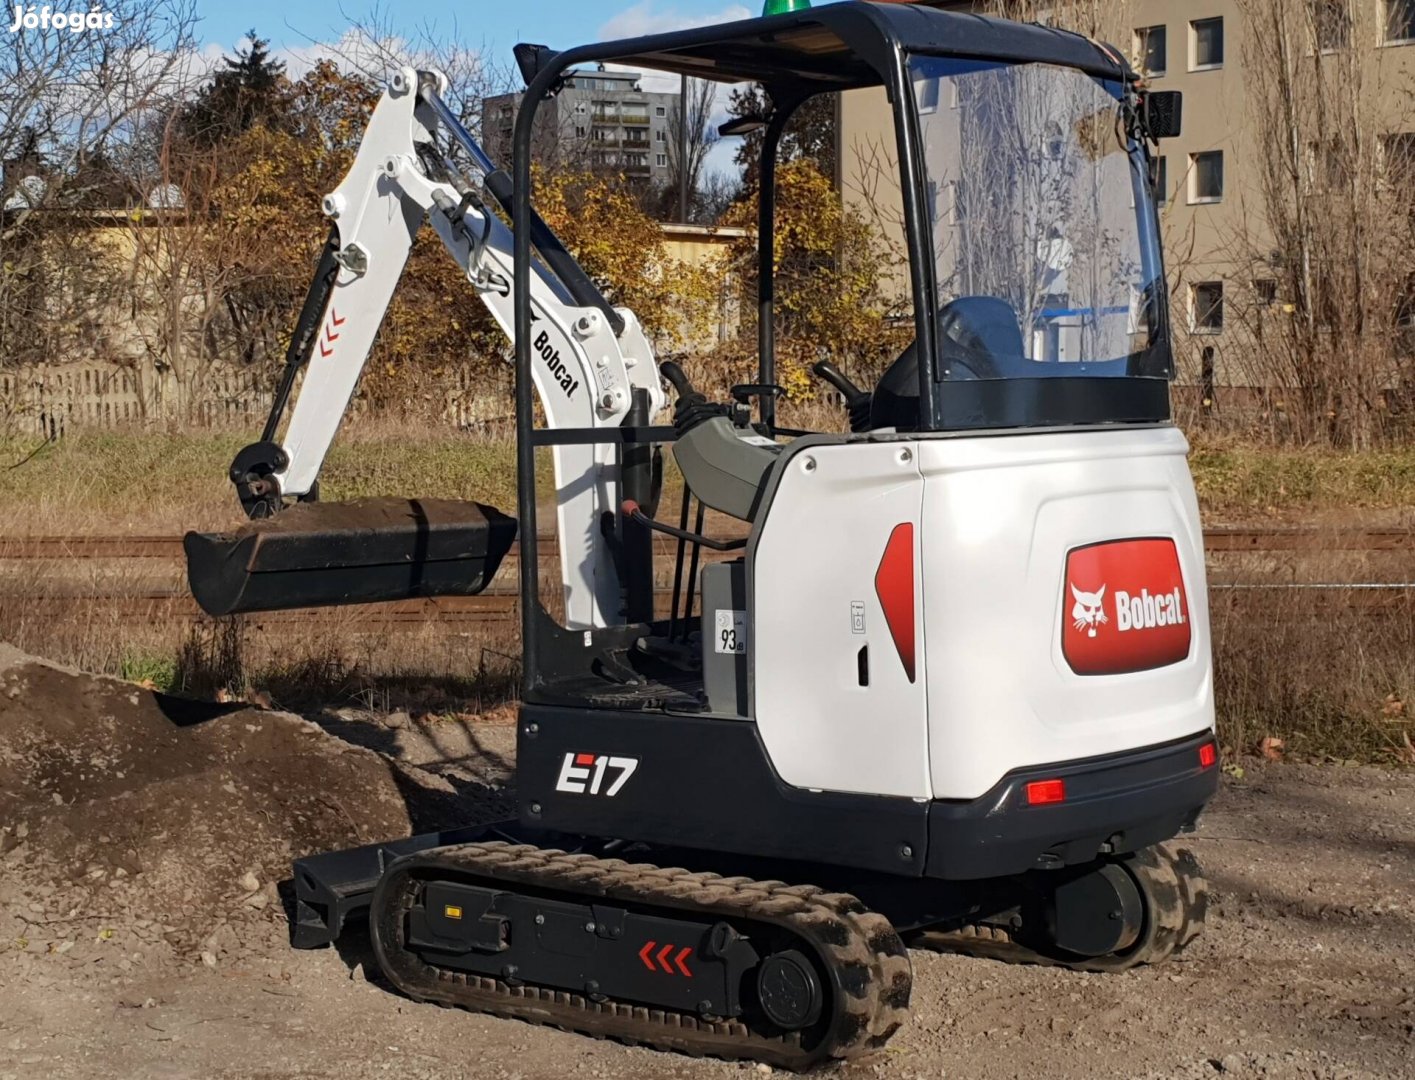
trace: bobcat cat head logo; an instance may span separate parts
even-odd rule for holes
[[[1093,638],[1097,636],[1097,625],[1109,622],[1101,604],[1107,587],[1103,583],[1096,592],[1083,592],[1072,583],[1070,587],[1075,603],[1071,613],[1075,630],[1087,630],[1087,636]]]

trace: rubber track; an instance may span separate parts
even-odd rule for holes
[[[1208,905],[1208,887],[1192,850],[1166,842],[1127,856],[1123,861],[1141,889],[1146,906],[1146,917],[1139,939],[1127,949],[1101,957],[1078,958],[1040,952],[1017,940],[1008,928],[983,923],[948,932],[926,932],[911,940],[911,947],[987,958],[1013,963],[1059,966],[1086,972],[1118,972],[1140,966],[1160,963],[1184,949],[1202,930]]]
[[[855,1057],[881,1048],[907,1018],[913,973],[907,951],[887,918],[867,910],[856,897],[806,886],[689,871],[501,842],[487,842],[450,847],[416,857],[406,869],[391,868],[374,896],[371,918],[375,950],[386,977],[411,998],[549,1025],[593,1036],[701,1056],[754,1060],[798,1071],[824,1060]],[[436,968],[403,948],[406,911],[413,905],[420,881],[443,872],[470,875],[514,889],[517,885],[560,891],[571,899],[607,899],[664,908],[672,913],[763,923],[785,928],[813,946],[838,979],[833,1021],[806,1045],[800,1032],[779,1035],[753,1031],[743,1019],[707,1020],[698,1015],[611,1000],[593,1001],[580,994]]]

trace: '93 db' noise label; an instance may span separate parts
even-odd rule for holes
[[[1188,657],[1192,638],[1189,607],[1175,542],[1168,537],[1111,541],[1075,549],[1068,553],[1062,602],[1061,641],[1063,654],[1072,671],[1081,675],[1113,675],[1149,670],[1178,662]]]
[[[565,753],[555,791],[611,797],[617,795],[637,769],[640,760],[634,758],[604,755],[581,752]]]

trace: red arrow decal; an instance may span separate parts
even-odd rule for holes
[[[692,973],[685,965],[684,960],[691,955],[694,950],[690,947],[684,947],[677,955],[674,960],[675,965],[684,976],[690,978],[692,977]]]
[[[338,340],[339,334],[332,332],[332,330],[326,329],[326,337],[331,342]]]
[[[331,308],[331,320],[334,326],[341,326],[346,320],[346,318],[340,318],[335,310]]]
[[[657,955],[657,959],[660,966],[665,973],[674,974],[673,970],[669,965],[667,958],[674,948],[674,945],[668,944],[663,947]]]
[[[656,941],[650,940],[643,947],[639,952],[638,955],[642,962],[652,971],[657,971],[649,955],[656,945]]]
[[[331,356],[334,350],[328,347],[325,342],[321,341],[319,345],[322,356],[327,358],[327,357]]]

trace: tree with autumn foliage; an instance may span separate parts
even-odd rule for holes
[[[662,227],[643,211],[636,192],[628,183],[596,172],[540,173],[534,189],[537,209],[613,305],[631,309],[659,352],[678,352],[705,338],[716,309],[721,268],[713,265],[694,266],[667,255]]]
[[[326,228],[318,204],[347,168],[379,91],[369,80],[344,74],[325,61],[295,83],[285,77],[283,66],[269,62],[259,39],[232,61],[195,100],[172,109],[163,125],[155,180],[166,190],[181,193],[167,205],[132,213],[132,292],[145,302],[135,305],[134,328],[159,371],[171,371],[188,411],[207,399],[212,364],[266,365],[283,356],[291,326]],[[215,138],[207,121],[220,112],[220,102],[243,102],[240,113],[217,124],[222,133]]]
[[[871,385],[913,337],[907,301],[901,301],[886,288],[886,269],[903,258],[873,225],[846,206],[830,180],[811,158],[801,157],[777,168],[774,252],[777,381],[796,399],[812,396],[820,385],[808,371],[815,362],[826,358],[850,374],[860,385]],[[757,259],[757,198],[755,194],[731,208],[723,224],[744,226],[749,234],[735,246],[733,263],[742,292],[741,310],[755,314],[758,284]],[[757,325],[753,317],[742,324],[732,357],[730,377],[736,381],[755,378]]]
[[[196,100],[171,111],[162,138],[160,181],[183,194],[180,205],[133,215],[133,288],[147,299],[134,321],[151,357],[175,376],[188,412],[210,400],[214,365],[245,365],[273,382],[329,224],[319,211],[322,196],[335,189],[352,162],[381,89],[374,81],[325,61],[292,83],[255,35],[251,44],[231,59]],[[668,257],[659,226],[643,212],[635,190],[614,177],[576,172],[538,174],[538,208],[614,304],[632,309],[660,351],[680,350],[704,337],[717,295],[717,273]],[[419,234],[366,366],[359,394],[375,407],[403,410],[421,407],[441,379],[470,370],[493,391],[504,390],[509,345],[429,228]],[[237,113],[220,122],[224,107],[240,105]],[[211,138],[212,125],[225,125],[219,138]]]

